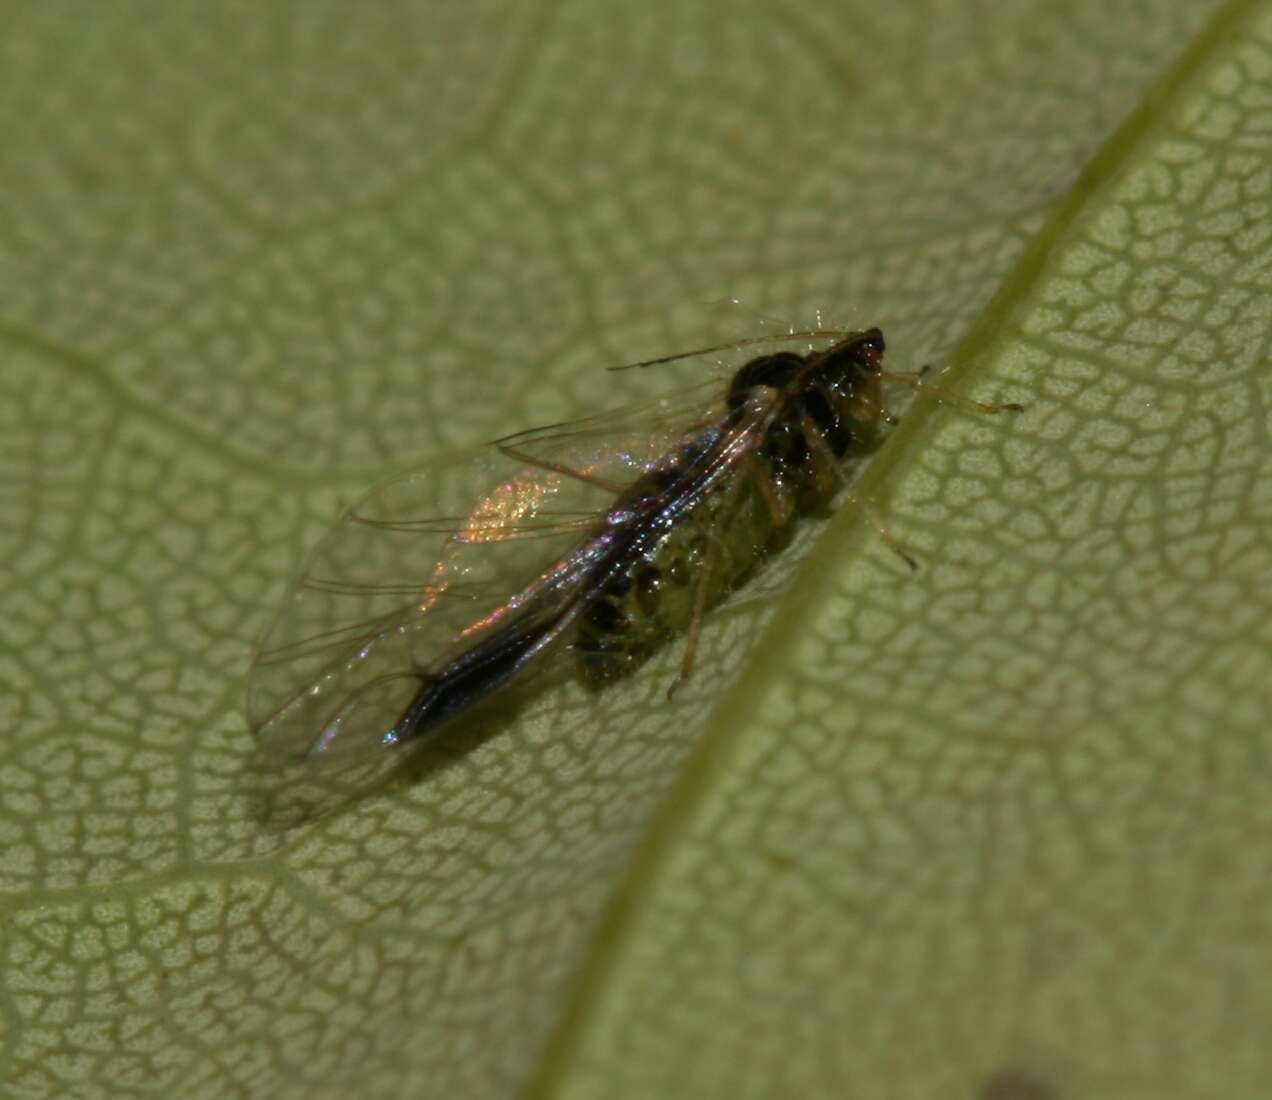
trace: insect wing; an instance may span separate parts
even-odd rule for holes
[[[582,552],[613,499],[615,487],[629,484],[701,430],[718,401],[718,386],[693,390],[647,406],[523,433],[483,449],[436,462],[380,484],[346,511],[313,551],[255,650],[246,710],[263,747],[284,757],[330,758],[384,746],[426,674],[434,674],[518,609],[549,617],[587,578]]]
[[[675,458],[682,446],[709,430],[722,414],[722,381],[714,378],[663,394],[656,400],[561,424],[544,426],[505,437],[494,444],[506,453],[544,469],[565,469],[607,491],[625,487],[655,464]]]
[[[433,464],[375,487],[345,512],[313,551],[255,651],[248,691],[247,714],[264,747],[287,756],[327,756],[379,742],[391,731],[418,687],[420,675],[437,670],[464,642],[465,634],[534,582],[536,575],[579,543],[594,518],[591,507],[581,511],[575,494],[568,517],[554,508],[564,479],[560,474],[512,469],[500,480],[497,455],[487,451]],[[559,569],[553,581],[558,596],[567,579]]]

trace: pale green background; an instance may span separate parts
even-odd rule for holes
[[[0,736],[0,1053],[6,1098],[856,1097],[1021,1100],[1257,1097],[1272,1079],[1272,813],[1267,795],[1272,685],[1272,464],[1268,436],[1272,318],[1272,7],[1266,2],[774,4],[90,2],[0,5]],[[948,362],[943,385],[1030,406],[1010,423],[915,405],[863,485],[925,568],[911,577],[851,508],[770,574],[792,587],[716,618],[693,693],[663,704],[666,664],[618,692],[606,723],[590,723],[569,689],[533,700],[513,726],[426,759],[421,776],[289,830],[265,819],[240,702],[250,644],[295,562],[342,501],[384,470],[427,453],[648,394],[650,376],[599,369],[759,324],[700,304],[731,294],[798,324],[883,325],[895,367]]]

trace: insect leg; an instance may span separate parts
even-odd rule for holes
[[[743,473],[752,478],[769,512],[775,527],[780,527],[790,520],[795,508],[795,503],[789,492],[785,492],[766,476],[758,460],[751,453],[743,462]]]
[[[976,400],[923,381],[926,370],[918,373],[883,371],[879,372],[879,378],[906,386],[919,394],[929,394],[941,402],[953,405],[966,411],[993,414],[1024,411],[1025,406],[1018,403],[989,403]]]
[[[706,556],[698,581],[681,664],[676,676],[667,689],[666,698],[671,699],[682,683],[686,681],[692,672],[701,633],[702,622],[707,608],[710,577],[719,564],[721,542],[713,534],[709,540]]]
[[[704,617],[708,607],[711,593],[710,583],[712,576],[720,566],[723,547],[721,534],[728,531],[742,501],[741,489],[747,480],[744,467],[720,510],[718,528],[708,533],[708,543],[705,559],[700,570],[686,640],[685,648],[677,675],[668,688],[666,697],[669,701],[678,689],[689,677],[694,665]]]
[[[856,492],[821,434],[810,420],[805,418],[801,426],[811,451],[823,469],[829,468],[847,488],[847,501],[862,510],[886,546],[906,563],[914,571],[918,571],[918,564],[886,525],[873,504]]]

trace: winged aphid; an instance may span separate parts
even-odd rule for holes
[[[586,683],[599,687],[630,675],[672,638],[686,637],[675,686],[691,677],[703,619],[784,545],[800,518],[822,511],[850,487],[852,465],[877,447],[886,418],[881,386],[886,379],[920,387],[917,377],[883,371],[884,335],[876,329],[792,333],[785,339],[830,340],[823,349],[771,351],[748,359],[724,384],[700,385],[641,407],[508,436],[468,459],[429,466],[376,488],[348,512],[315,551],[255,653],[249,693],[249,718],[265,745],[293,756],[322,757],[361,746],[390,746],[434,733],[553,654],[566,655]],[[990,413],[1019,408],[952,399]],[[914,564],[876,520],[890,547]],[[684,356],[670,356],[633,365],[648,366]]]

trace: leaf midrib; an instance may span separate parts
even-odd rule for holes
[[[608,990],[640,918],[642,899],[653,894],[678,836],[695,817],[718,770],[727,765],[741,728],[760,711],[773,683],[781,681],[783,664],[808,625],[800,609],[816,605],[828,577],[846,560],[853,560],[872,533],[852,508],[842,508],[800,566],[777,611],[700,737],[662,803],[600,918],[585,960],[524,1096],[528,1100],[545,1100],[558,1094]],[[1258,5],[1259,0],[1230,0],[1189,43],[1056,201],[1047,218],[956,347],[942,382],[957,392],[969,392],[976,368],[991,361],[993,348],[1015,332],[1015,323],[1048,271],[1053,254],[1079,230],[1092,199],[1111,190],[1140,159],[1136,154],[1161,131],[1165,105],[1177,102],[1186,87],[1205,77],[1208,61]],[[915,439],[941,410],[926,402],[907,414],[860,478],[861,493],[887,511],[888,487],[916,456]]]

